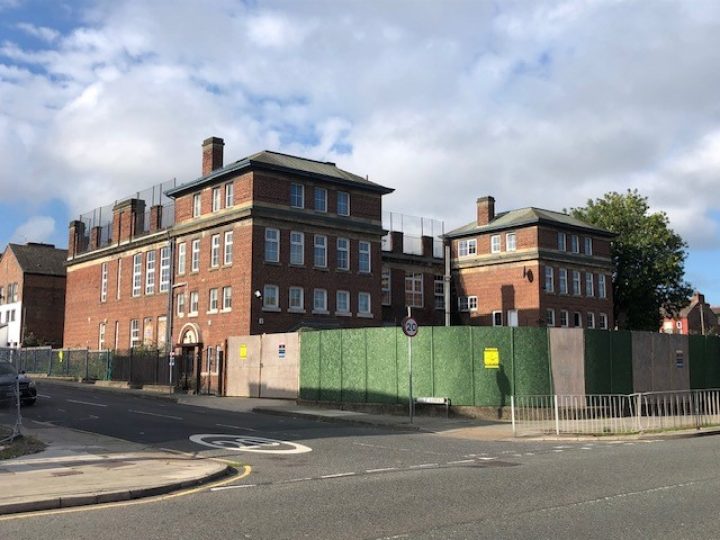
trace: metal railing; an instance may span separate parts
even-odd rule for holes
[[[720,425],[720,389],[639,393],[627,395],[575,395],[511,396],[511,415],[514,435],[553,434],[591,434],[596,435],[634,433],[697,428]]]

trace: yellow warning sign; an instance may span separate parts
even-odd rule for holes
[[[246,344],[241,344],[240,347],[240,359],[243,360],[247,359],[247,348]]]
[[[496,348],[484,348],[484,367],[487,369],[499,369],[500,365],[500,359],[499,350]]]

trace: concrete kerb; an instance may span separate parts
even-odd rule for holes
[[[281,416],[320,421],[330,423],[340,423],[364,426],[376,426],[401,431],[408,431],[412,432],[423,431],[423,427],[413,424],[402,424],[385,421],[380,419],[344,416],[335,416],[319,412],[299,411],[284,409],[265,407],[254,407],[251,412],[262,414]]]
[[[75,386],[82,385],[83,387],[92,391],[121,394],[131,394],[138,397],[149,399],[157,399],[171,401],[177,403],[178,399],[177,395],[169,392],[165,394],[157,391],[158,386],[148,390],[133,388],[129,387],[127,383],[115,384],[105,384],[109,381],[95,381],[91,382],[74,379],[47,377],[38,380],[44,380],[52,384],[68,386]]]

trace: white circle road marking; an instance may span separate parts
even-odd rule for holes
[[[196,434],[189,437],[192,442],[212,448],[218,449],[249,452],[259,453],[282,454],[293,454],[306,453],[312,451],[312,449],[302,444],[253,436],[241,436],[230,434]]]

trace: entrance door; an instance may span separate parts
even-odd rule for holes
[[[198,389],[199,365],[199,361],[197,353],[197,347],[193,346],[182,346],[179,364],[178,386],[181,390],[189,392],[194,392]]]

